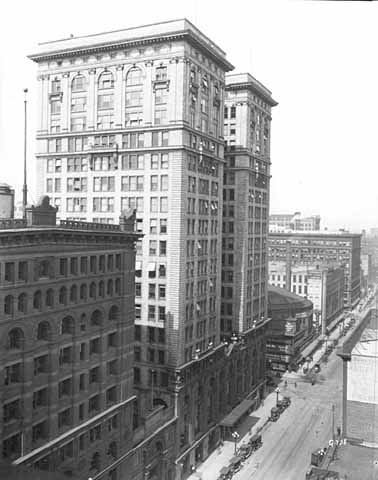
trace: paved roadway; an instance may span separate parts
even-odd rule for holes
[[[318,382],[314,385],[298,380],[296,389],[291,379],[286,390],[281,387],[282,394],[291,396],[292,404],[275,423],[269,422],[262,433],[264,445],[248,459],[241,470],[233,476],[233,480],[303,480],[310,463],[311,453],[320,448],[327,445],[332,436],[332,404],[335,404],[335,428],[341,424],[342,361],[333,350],[327,364],[322,363],[322,371],[318,375]]]

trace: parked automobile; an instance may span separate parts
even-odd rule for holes
[[[262,439],[261,435],[257,434],[250,438],[249,444],[251,447],[252,451],[254,451],[261,447],[263,442],[262,443]]]
[[[223,467],[220,471],[218,478],[218,480],[229,480],[232,478],[233,474],[233,472],[231,466],[226,466],[228,467]]]
[[[290,406],[291,402],[291,398],[287,396],[284,396],[282,401],[286,409],[287,408]]]
[[[239,471],[242,467],[242,458],[239,456],[237,455],[233,457],[230,462],[230,466],[233,474]]]
[[[247,444],[242,444],[239,448],[237,452],[237,453],[242,459],[242,461],[245,461],[252,453],[252,449],[250,444],[249,443]]]
[[[271,410],[271,414],[269,418],[269,420],[274,422],[278,420],[280,416],[280,411],[277,407],[273,407]]]
[[[283,400],[278,400],[276,404],[276,406],[278,409],[280,413],[280,414],[285,410],[286,406]]]

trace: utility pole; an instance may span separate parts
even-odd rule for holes
[[[28,90],[26,87],[24,90],[24,147],[24,164],[23,187],[23,218],[26,219],[27,194],[27,94]]]

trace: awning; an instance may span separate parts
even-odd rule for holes
[[[156,271],[156,263],[154,262],[150,262],[148,265],[148,270],[149,272],[154,271]]]
[[[226,427],[230,427],[234,426],[237,422],[249,409],[255,402],[255,400],[243,400],[240,404],[235,407],[223,420],[220,424],[222,426]]]
[[[135,264],[135,270],[141,270],[142,268],[142,262],[140,261],[136,261]]]

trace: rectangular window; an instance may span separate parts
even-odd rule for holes
[[[48,432],[48,423],[47,421],[43,421],[32,427],[32,442],[34,443],[42,439],[47,438]]]
[[[33,409],[37,409],[40,407],[46,406],[48,402],[48,390],[47,388],[43,388],[39,390],[38,390],[33,393]]]
[[[58,428],[61,428],[65,426],[71,426],[72,421],[72,417],[71,408],[68,408],[58,413]]]
[[[115,188],[115,177],[94,177],[93,182],[93,191],[96,192],[102,191],[109,192],[107,191],[114,192]]]
[[[100,396],[98,395],[96,395],[90,398],[89,399],[88,409],[90,414],[92,414],[98,412],[100,409]]]
[[[67,161],[67,172],[82,172],[87,171],[88,164],[87,162],[87,158],[85,157],[78,157],[74,158],[68,158]]]
[[[161,197],[160,200],[160,212],[163,213],[167,213],[168,211],[168,197]]]
[[[100,94],[102,95],[98,95],[98,108],[99,110],[108,109],[113,109],[114,105],[114,95],[112,94]]]
[[[86,110],[86,97],[73,97],[71,101],[71,111],[72,113],[83,112]]]
[[[167,219],[160,219],[160,234],[166,234],[167,232]]]
[[[154,119],[155,125],[159,125],[166,124],[167,122],[167,110],[168,109],[159,107],[155,109],[155,114]]]
[[[86,192],[87,190],[87,178],[85,177],[70,177],[68,178],[67,179],[67,192]]]
[[[155,321],[155,313],[156,307],[153,305],[149,305],[148,308],[148,320],[153,321]]]
[[[86,126],[86,118],[84,117],[78,117],[74,118],[71,118],[71,131],[81,131],[85,130]]]
[[[48,371],[48,367],[49,363],[48,359],[48,355],[43,355],[38,357],[34,358],[34,375],[37,375],[41,373],[47,373]]]

